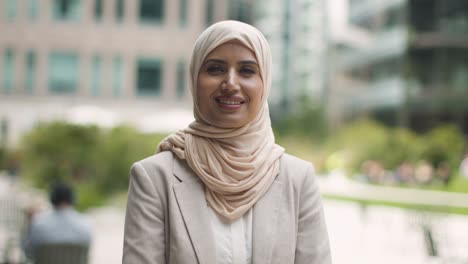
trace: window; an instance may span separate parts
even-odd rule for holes
[[[96,21],[100,21],[102,20],[103,12],[103,0],[95,0],[94,3],[94,14]]]
[[[8,93],[12,91],[13,90],[14,82],[14,73],[15,75],[14,68],[14,62],[15,58],[13,50],[9,48],[5,50],[4,56],[4,60],[3,65],[4,65],[3,70],[3,78],[4,76],[3,83],[3,87],[5,92]]]
[[[185,85],[186,81],[185,76],[185,64],[183,61],[179,61],[177,65],[177,88],[177,97],[179,98],[183,98],[185,93]]]
[[[214,20],[214,0],[207,0],[206,3],[206,24],[209,25],[213,24]]]
[[[16,17],[17,9],[17,0],[6,0],[6,14],[9,21],[11,21]]]
[[[25,88],[27,93],[32,94],[34,90],[34,86],[36,78],[36,55],[33,51],[29,51],[26,55],[26,71]]]
[[[144,23],[160,23],[163,21],[164,17],[164,4],[163,0],[140,0],[140,21]]]
[[[82,5],[81,0],[54,0],[53,5],[53,15],[54,19],[59,20],[72,21],[76,21],[80,19]]]
[[[117,0],[116,3],[116,21],[118,22],[122,22],[124,17],[124,0]]]
[[[1,120],[0,118],[0,146],[6,146],[6,143],[8,140],[9,124],[7,119],[6,118],[2,118]]]
[[[179,25],[183,27],[187,25],[187,3],[188,5],[187,0],[180,0],[179,5],[180,3],[179,10]]]
[[[39,0],[28,0],[28,15],[31,20],[36,20],[39,16]]]
[[[101,77],[100,79],[101,73],[101,59],[99,56],[95,55],[92,60],[92,64],[91,69],[92,69],[91,76],[91,95],[96,96],[100,95]]]
[[[60,52],[53,52],[49,57],[49,70],[48,74],[49,80],[49,91],[56,93],[74,93],[78,86],[78,76],[79,78],[78,69],[79,63],[78,56],[72,53]]]
[[[122,81],[122,58],[119,56],[114,58],[113,67],[113,93],[116,97],[121,95]]]
[[[160,95],[161,91],[162,83],[162,64],[160,60],[156,59],[138,59],[137,80],[137,94],[144,96],[148,95],[152,96],[156,96]]]

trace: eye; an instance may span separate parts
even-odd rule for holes
[[[208,73],[213,74],[223,73],[225,71],[224,67],[223,67],[220,65],[209,65],[206,70]]]
[[[240,73],[247,75],[252,75],[256,74],[256,70],[250,67],[243,67],[240,69]]]

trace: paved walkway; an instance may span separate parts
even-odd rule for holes
[[[341,174],[337,173],[321,179],[320,184],[322,194],[326,195],[363,200],[381,201],[398,203],[412,205],[439,207],[451,207],[468,208],[468,194],[460,193],[452,193],[440,191],[424,190],[413,189],[371,185],[349,180],[348,178]]]
[[[356,203],[330,200],[324,200],[324,206],[332,250],[334,264],[365,264],[369,263],[390,264],[398,263],[405,264],[468,264],[468,252],[465,247],[468,243],[468,216],[428,213],[423,213],[405,209],[373,206],[363,207]],[[121,263],[123,238],[124,214],[124,208],[108,207],[90,210],[88,213],[93,222],[94,228],[94,239],[91,250],[91,264],[116,263]],[[320,184],[324,194],[337,193],[354,197],[392,199],[398,195],[397,202],[423,200],[433,195],[437,196],[439,192],[415,192],[409,197],[406,191],[415,190],[393,190],[396,188],[378,187],[365,188],[361,185],[348,184],[337,178],[332,178]],[[427,247],[427,237],[423,231],[423,226],[430,228],[439,257],[429,257]],[[457,201],[461,196],[449,196],[456,198],[443,201],[454,201],[458,206],[463,206],[463,202]],[[6,188],[0,178],[0,194]]]
[[[468,264],[468,252],[465,247],[468,243],[468,216],[427,213],[421,213],[414,211],[395,208],[375,206],[364,208],[354,203],[338,201],[325,200],[324,205],[333,257],[334,264],[426,264]],[[92,250],[91,259],[91,264],[114,263],[120,263],[122,254],[124,214],[123,209],[109,208],[103,208],[89,212],[95,224],[95,239]],[[431,229],[438,251],[439,257],[432,257],[428,256],[422,225],[428,225]]]
[[[92,220],[94,227],[94,233],[90,256],[90,264],[118,263],[122,262],[123,233],[124,221],[124,211],[122,208],[104,207],[103,208],[95,209],[88,212]]]

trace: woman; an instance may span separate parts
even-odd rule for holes
[[[224,21],[212,25],[201,34],[196,42],[191,59],[190,69],[195,120],[185,129],[172,134],[159,144],[157,154],[134,164],[131,170],[125,228],[123,263],[128,264],[153,263],[213,264],[228,263],[282,264],[295,263],[331,264],[328,239],[318,187],[311,164],[284,153],[284,149],[275,144],[270,122],[267,100],[270,89],[271,57],[267,41],[259,31],[250,25],[234,21]]]

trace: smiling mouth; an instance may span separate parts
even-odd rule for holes
[[[236,106],[243,104],[244,104],[244,101],[240,100],[236,98],[237,99],[227,98],[222,98],[218,97],[217,99],[216,97],[216,101],[221,104],[227,105]]]

